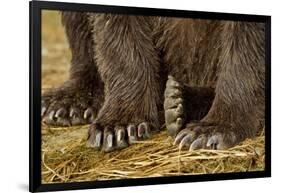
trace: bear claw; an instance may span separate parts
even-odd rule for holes
[[[203,149],[208,149],[219,150],[226,149],[234,145],[238,142],[236,135],[232,132],[231,131],[225,132],[218,132],[221,126],[217,125],[219,126],[206,126],[208,127],[201,126],[197,126],[199,127],[193,129],[189,126],[178,133],[174,141],[174,145],[179,145],[179,149],[188,148],[191,152],[192,150]]]
[[[135,143],[137,141],[146,139],[151,137],[151,130],[150,126],[147,122],[143,122],[137,125],[131,124],[129,124],[125,130],[125,126],[115,126],[114,128],[107,126],[103,129],[97,123],[93,123],[90,127],[88,131],[88,133],[87,146],[95,149],[96,150],[102,150],[105,152],[110,152],[118,149],[122,149],[128,147],[130,143],[131,144]],[[103,135],[103,138],[100,136]]]

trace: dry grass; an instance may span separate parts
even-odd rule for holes
[[[134,178],[179,175],[188,175],[210,173],[221,173],[264,170],[264,135],[262,133],[253,140],[249,139],[245,141],[237,146],[225,151],[202,150],[189,152],[190,151],[179,151],[177,147],[172,145],[172,139],[168,137],[165,131],[155,135],[151,140],[139,142],[123,150],[111,153],[96,152],[91,149],[86,147],[85,140],[87,130],[87,126],[79,127],[55,128],[42,125],[42,183],[71,182],[130,178]],[[68,77],[67,71],[69,67],[70,54],[66,40],[60,23],[59,14],[53,11],[47,11],[43,13],[42,43],[43,47],[42,54],[43,58],[42,79],[42,89],[50,88],[59,85]]]
[[[165,131],[155,135],[151,140],[141,141],[123,150],[111,153],[96,152],[85,146],[85,138],[87,130],[87,126],[82,127],[60,128],[45,128],[43,138],[42,169],[43,183],[83,181],[130,178],[151,177],[177,175],[189,175],[194,174],[219,173],[264,170],[264,136],[261,135],[253,140],[249,139],[239,145],[227,150],[209,150],[189,151],[185,150],[179,151],[178,148],[172,145],[173,140],[167,136]]]

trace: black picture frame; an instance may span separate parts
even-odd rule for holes
[[[73,3],[38,1],[29,1],[30,21],[30,78],[29,82],[30,88],[30,97],[29,101],[30,107],[30,126],[29,163],[29,192],[45,191],[74,190],[79,189],[102,188],[114,187],[133,186],[159,184],[191,182],[250,178],[271,177],[271,17],[266,15],[251,15],[243,14],[221,13],[193,11],[147,8],[142,8],[118,6],[111,6],[87,4]],[[179,176],[163,177],[117,180],[69,183],[45,184],[41,184],[41,95],[41,10],[58,10],[96,12],[111,13],[134,14],[157,16],[170,16],[194,18],[211,19],[228,20],[247,21],[264,22],[266,26],[265,36],[266,34],[266,86],[265,90],[266,96],[265,122],[266,126],[265,135],[265,171],[246,172],[196,175],[188,176]]]

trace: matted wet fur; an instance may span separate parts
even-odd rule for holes
[[[257,131],[259,120],[263,118],[264,106],[264,78],[265,70],[264,47],[264,24],[260,23],[174,18],[119,15],[69,12],[62,12],[62,18],[72,53],[72,63],[69,80],[62,86],[43,94],[42,116],[45,123],[52,125],[67,125],[82,124],[93,122],[89,130],[88,145],[95,149],[107,151],[123,148],[136,141],[149,138],[152,132],[158,130],[161,124],[159,120],[159,111],[163,111],[163,103],[168,104],[165,109],[166,125],[169,133],[175,137],[175,144],[192,149],[206,148],[221,149],[232,146],[248,137],[253,137]]]

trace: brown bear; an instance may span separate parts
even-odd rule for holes
[[[161,124],[160,113],[164,108],[166,125],[169,134],[175,138],[175,144],[179,144],[180,148],[187,147],[192,150],[204,148],[221,149],[233,146],[248,137],[252,137],[256,134],[260,121],[264,117],[265,99],[264,87],[265,83],[265,23],[181,18],[171,17],[160,17],[97,13],[62,12],[62,21],[64,25],[72,54],[72,59],[69,80],[59,87],[44,93],[42,101],[42,119],[47,124],[64,126],[91,123],[88,134],[88,145],[98,150],[102,149],[107,152],[126,147],[137,140],[149,138],[153,132],[158,130]]]

